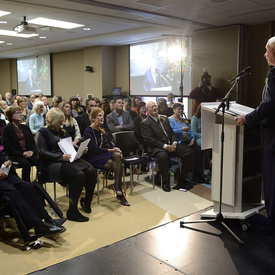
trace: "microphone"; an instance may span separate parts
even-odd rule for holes
[[[242,77],[249,73],[250,74],[254,73],[253,72],[252,68],[249,66],[247,67],[243,70],[236,76],[229,80],[228,81],[230,84],[237,80],[238,80]]]

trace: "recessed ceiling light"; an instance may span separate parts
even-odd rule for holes
[[[27,38],[35,36],[38,36],[38,34],[21,34],[13,31],[1,30],[0,28],[0,35],[11,36],[22,38]]]
[[[85,31],[89,31],[91,29],[87,27],[82,29]]]
[[[0,24],[7,24],[7,21],[0,21]]]
[[[42,36],[38,37],[41,39],[46,39],[46,36]]]
[[[61,28],[66,29],[71,29],[81,27],[85,26],[84,25],[68,22],[64,21],[56,20],[40,17],[27,21],[32,24],[36,24],[46,26]]]
[[[10,46],[14,44],[12,43],[6,43],[6,45]]]
[[[12,12],[1,11],[0,9],[0,17],[3,16],[4,16],[11,13]]]
[[[0,44],[5,43],[5,41],[0,41]]]

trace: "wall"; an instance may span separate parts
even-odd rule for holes
[[[14,60],[12,59],[6,59],[4,60],[0,60],[0,95],[1,93],[3,97],[4,96],[6,92],[11,92],[13,88],[14,89],[17,89],[16,70],[16,64],[14,70]]]
[[[232,27],[213,29],[194,33],[193,40],[193,54],[192,59],[193,81],[193,89],[199,84],[203,71],[203,67],[208,67],[208,71],[212,78],[211,82],[213,86],[222,91],[224,95],[227,93],[231,86],[228,82],[228,80],[235,76],[238,70],[238,52],[239,26],[232,26]],[[233,90],[231,98],[235,100],[236,96],[235,92]]]

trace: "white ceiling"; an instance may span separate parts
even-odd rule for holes
[[[23,20],[23,16],[27,16],[27,21],[37,17],[42,17],[82,24],[92,29],[86,32],[81,28],[70,30],[51,28],[47,30],[37,29],[38,38],[18,38],[0,35],[0,41],[5,41],[0,47],[0,59],[7,58],[12,58],[71,50],[98,45],[117,45],[132,44],[137,42],[160,38],[164,35],[192,35],[193,31],[236,24],[255,25],[274,20],[275,0],[99,0],[95,1],[91,0],[23,0],[19,1],[9,0],[0,0],[0,10],[8,11],[12,14],[0,17],[0,21],[5,20],[8,24],[0,24],[0,29],[11,30]],[[46,40],[39,38],[39,36],[47,36]],[[7,43],[13,43],[9,47]]]

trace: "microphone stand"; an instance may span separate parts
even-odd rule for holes
[[[244,75],[237,77],[233,85],[226,95],[222,100],[220,104],[216,110],[215,113],[216,115],[222,108],[222,120],[221,141],[221,151],[220,172],[220,184],[219,205],[219,210],[214,219],[209,219],[193,221],[181,221],[180,223],[180,227],[184,227],[185,224],[194,223],[215,222],[221,223],[227,230],[239,243],[239,244],[243,244],[244,242],[240,239],[238,237],[226,224],[224,221],[225,219],[222,213],[221,206],[222,208],[222,196],[223,178],[223,174],[224,144],[224,118],[225,108],[229,109],[229,99],[231,92],[238,82]]]

